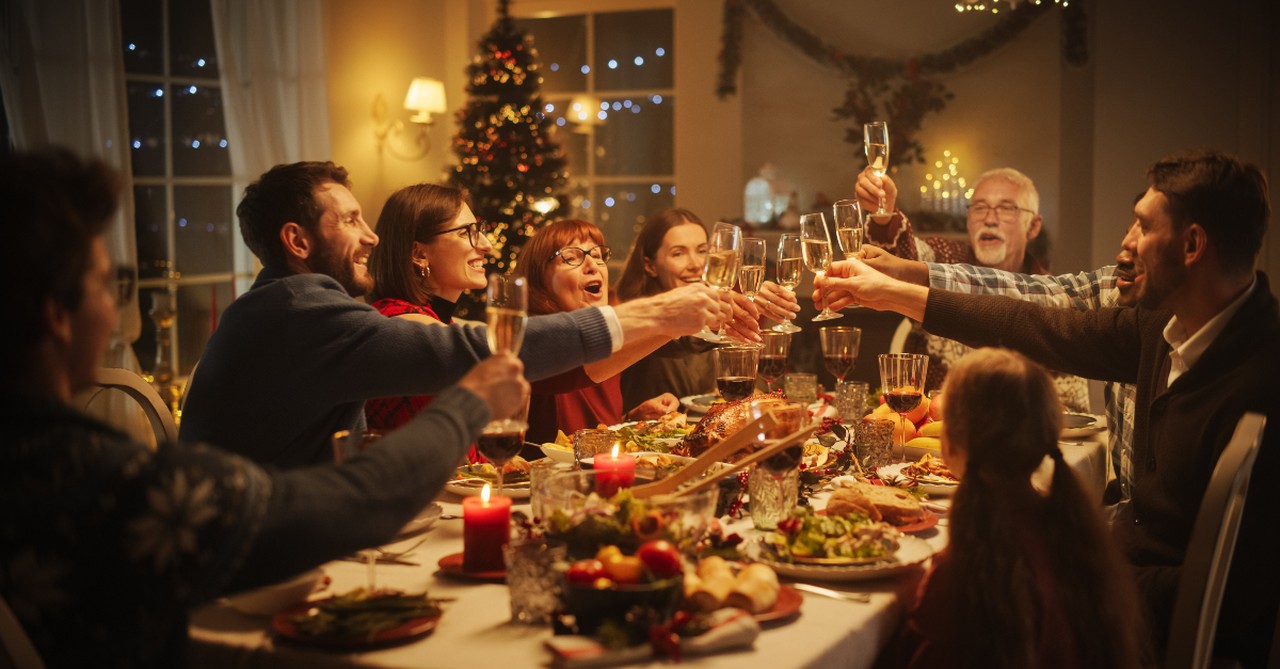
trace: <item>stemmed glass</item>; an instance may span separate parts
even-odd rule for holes
[[[797,468],[803,455],[803,444],[795,444],[759,462],[750,480],[750,507],[753,523],[759,530],[776,528],[778,521],[788,516],[795,503],[796,490],[787,490],[787,480],[792,471]],[[774,414],[775,425],[772,429],[756,436],[757,448],[763,448],[800,429],[807,410],[800,404],[794,403],[779,404],[772,402],[753,401],[750,405],[750,413],[753,420],[758,420],[767,412]]]
[[[926,377],[928,357],[922,354],[891,353],[879,355],[879,363],[882,386],[885,392],[885,399],[890,408],[899,415],[900,421],[898,428],[901,457],[905,460],[905,431],[903,424],[906,414],[920,404]]]
[[[728,346],[714,349],[712,353],[717,388],[725,402],[731,402],[743,399],[753,394],[757,375],[760,347]]]
[[[883,178],[888,170],[890,148],[887,121],[874,121],[864,124],[864,147],[869,166],[877,177]],[[884,198],[880,198],[876,215],[885,215],[889,213],[885,208]]]
[[[846,260],[860,256],[864,233],[864,222],[861,207],[856,199],[840,199],[833,204],[833,216],[837,239]],[[858,309],[864,306],[857,303],[849,305]]]
[[[826,368],[830,371],[837,381],[837,386],[844,383],[845,377],[854,370],[859,348],[861,332],[859,328],[844,326],[826,326],[819,329],[820,343]]]
[[[832,258],[832,250],[829,234],[823,214],[819,212],[801,215],[801,229],[802,253],[806,267],[818,277],[822,277],[830,267]],[[823,310],[811,320],[816,321],[822,321],[843,317],[840,313],[830,311],[824,302]]]
[[[741,291],[753,304],[764,280],[766,255],[765,240],[760,238],[743,238],[740,252],[741,262],[738,275],[738,283]]]
[[[490,276],[487,289],[487,339],[492,353],[507,352],[518,354],[522,343],[527,317],[527,286],[524,278],[495,274]],[[496,467],[497,490],[502,491],[504,483],[504,467],[522,448],[526,431],[528,427],[527,416],[528,406],[527,401],[516,415],[492,420],[485,425],[477,439],[477,450]]]
[[[779,241],[776,268],[776,282],[782,287],[793,292],[799,284],[801,277],[803,257],[800,237],[795,234],[782,234]],[[783,320],[771,329],[776,332],[787,333],[801,332],[801,328],[792,324],[789,313]]]
[[[382,435],[376,432],[352,433],[348,430],[340,430],[332,434],[331,441],[335,463],[341,465],[348,459],[364,451]],[[366,572],[367,590],[371,593],[376,590],[376,565],[379,551],[376,547],[357,550],[357,554],[363,559],[366,565]]]
[[[791,333],[768,331],[764,331],[760,333],[762,341],[758,365],[758,375],[766,380],[768,390],[772,392],[773,388],[772,384],[785,373],[791,339]]]
[[[737,281],[738,273],[739,255],[742,239],[741,230],[736,226],[718,221],[714,226],[708,242],[707,258],[703,273],[703,282],[723,292],[729,291]],[[722,323],[719,332],[714,333],[706,328],[693,336],[715,343],[722,343],[728,339]]]

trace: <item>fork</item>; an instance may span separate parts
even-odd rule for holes
[[[834,590],[805,583],[795,583],[791,585],[796,589],[813,594],[843,601],[847,601],[861,603],[871,603],[871,595],[867,593],[854,593]]]

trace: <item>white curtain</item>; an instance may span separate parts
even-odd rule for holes
[[[212,0],[214,33],[220,67],[225,117],[229,139],[233,173],[239,184],[249,183],[275,164],[307,160],[328,160],[330,155],[324,61],[322,8],[320,0]]]
[[[53,145],[63,146],[83,156],[96,156],[121,173],[125,185],[132,181],[118,4],[96,0],[11,0],[0,5],[4,24],[0,33],[3,64],[0,73],[5,109],[17,150]],[[120,323],[102,364],[109,366],[140,370],[131,345],[140,332],[141,320],[136,293],[121,309]],[[137,266],[132,188],[126,187],[121,192],[121,206],[106,239],[113,258],[119,264]],[[120,393],[108,393],[92,404],[91,412],[114,423],[145,440],[152,432],[135,403]]]

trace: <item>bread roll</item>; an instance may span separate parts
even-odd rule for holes
[[[754,563],[744,568],[737,576],[733,588],[725,599],[725,605],[743,609],[755,614],[769,610],[776,602],[780,588],[776,574],[773,569],[764,564]]]

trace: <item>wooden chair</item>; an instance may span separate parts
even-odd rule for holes
[[[1218,616],[1243,512],[1251,473],[1261,442],[1267,417],[1256,413],[1246,413],[1239,421],[1234,434],[1218,460],[1199,509],[1181,570],[1176,598],[1171,620],[1165,663],[1166,669],[1203,669],[1210,666]]]
[[[141,407],[151,426],[156,438],[156,443],[171,442],[177,440],[177,429],[174,417],[155,389],[139,375],[127,369],[102,367],[98,369],[97,375],[99,390],[87,396],[84,401],[84,405],[88,405],[100,390],[111,389],[120,390],[136,401]]]
[[[888,352],[893,353],[903,353],[905,349],[906,340],[912,329],[912,321],[904,317],[899,323],[892,336]]]
[[[1,596],[0,599],[0,669],[44,669],[44,665],[34,645],[16,617]]]

